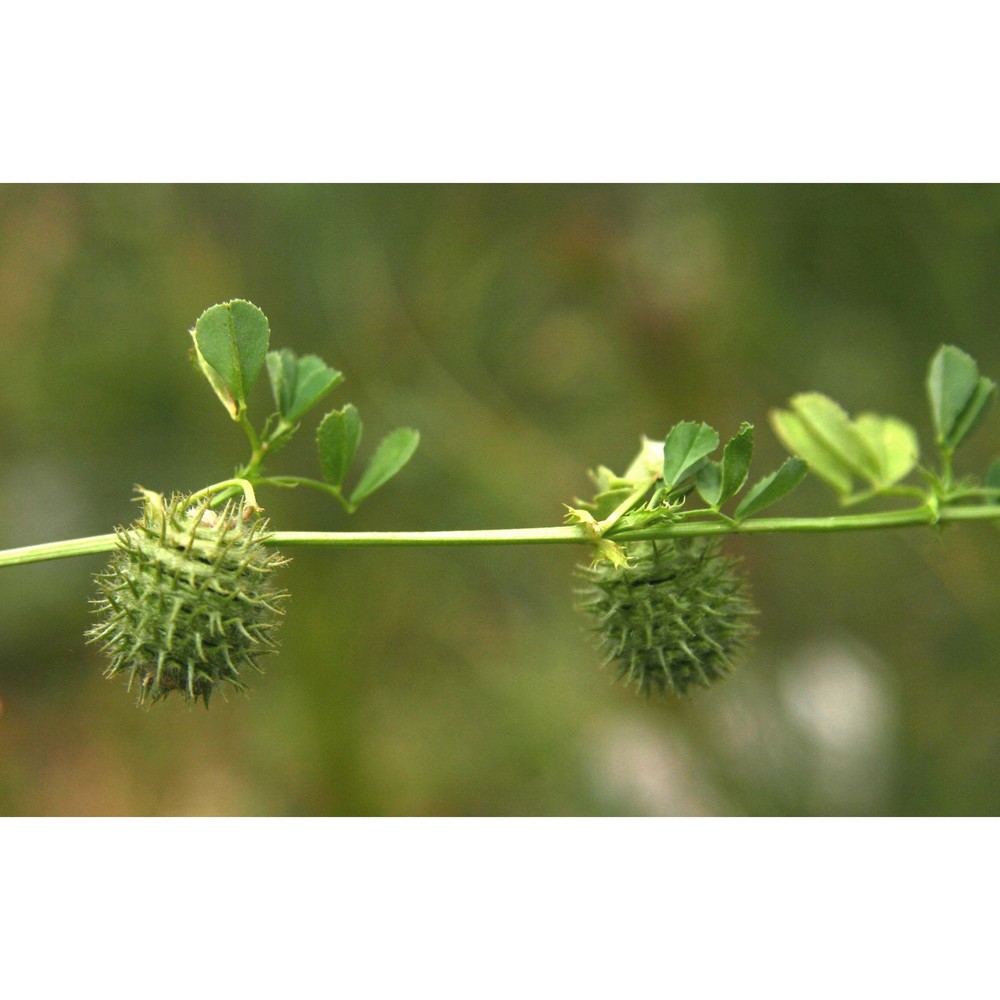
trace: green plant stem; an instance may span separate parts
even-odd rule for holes
[[[631,530],[623,529],[612,535],[619,542],[680,537],[790,533],[824,533],[895,528],[970,521],[1000,521],[1000,506],[976,506],[944,507],[937,515],[929,506],[896,511],[820,517],[757,518],[737,523],[722,521],[687,521]],[[273,532],[267,542],[276,546],[313,546],[346,547],[593,543],[593,535],[581,526],[555,526],[549,527],[470,530],[380,532]],[[25,564],[113,551],[117,535],[112,533],[0,551],[0,567]]]
[[[946,499],[950,502],[962,499],[986,499],[994,501],[1000,500],[1000,487],[977,487],[957,490],[950,493]]]
[[[240,492],[244,494],[247,504],[258,509],[262,509],[257,502],[252,484],[246,478],[233,478],[204,488],[191,495],[188,499],[189,503],[200,500],[204,497],[211,497],[211,506],[217,506],[225,499]]]
[[[241,416],[239,423],[246,434],[250,444],[252,453],[250,460],[245,468],[249,473],[257,470],[262,462],[264,449],[262,449],[261,442],[255,430],[245,414]]]
[[[946,496],[952,491],[954,483],[953,480],[952,461],[953,455],[952,451],[945,448],[943,444],[939,442],[939,446],[941,453],[941,466],[942,470],[940,480],[942,494]]]
[[[598,534],[604,535],[628,512],[643,498],[653,485],[656,479],[650,479],[638,487],[605,518],[598,523]]]
[[[256,477],[254,481],[259,485],[293,488],[301,485],[312,488],[331,496],[338,501],[347,513],[353,513],[356,507],[348,502],[339,489],[331,484],[305,477],[295,476],[276,476],[274,477]]]
[[[109,552],[115,548],[117,535],[113,533],[63,541],[46,543],[10,549],[0,552],[0,566],[19,565],[92,554]]]

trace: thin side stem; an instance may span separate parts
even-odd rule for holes
[[[598,527],[600,535],[606,534],[619,520],[622,516],[628,512],[642,499],[652,486],[655,480],[650,479],[635,490],[605,518],[599,522]]]
[[[241,417],[239,423],[246,434],[250,444],[252,453],[250,461],[247,467],[249,471],[255,471],[261,463],[263,456],[263,452],[260,439],[249,420],[244,413]]]
[[[255,482],[259,485],[265,485],[288,488],[294,488],[298,486],[305,486],[319,491],[331,496],[338,501],[347,513],[353,513],[355,507],[348,502],[338,488],[330,484],[315,480],[307,477],[293,476],[262,477],[256,477]]]
[[[249,506],[261,509],[258,504],[252,484],[245,478],[232,478],[209,486],[192,494],[188,499],[188,503],[200,500],[204,497],[212,497],[210,506],[214,506],[235,493],[242,491]]]

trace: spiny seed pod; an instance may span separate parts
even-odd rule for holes
[[[244,667],[259,669],[257,657],[276,648],[272,636],[283,614],[280,605],[288,594],[271,589],[269,578],[273,570],[289,561],[264,545],[267,522],[246,501],[228,503],[222,511],[209,510],[206,502],[193,508],[187,496],[174,495],[167,502],[162,495],[141,489],[143,512],[129,529],[117,529],[117,549],[106,571],[96,577],[101,597],[93,602],[98,621],[87,633],[89,642],[100,643],[111,659],[104,676],[126,675],[130,689],[137,683],[140,703],[159,700],[175,690],[189,703],[202,698],[206,706],[216,685],[226,683],[240,691],[247,689],[239,674]]]
[[[725,676],[733,667],[732,659],[753,631],[748,619],[755,613],[744,577],[735,570],[735,561],[720,555],[717,540],[669,539],[631,544],[627,545],[628,566],[616,566],[607,560],[579,570],[588,585],[577,592],[582,599],[578,607],[592,618],[607,662],[617,661],[617,678],[636,685],[647,697],[652,689],[662,695],[667,689],[682,696],[692,684],[706,687]]]

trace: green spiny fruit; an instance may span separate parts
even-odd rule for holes
[[[647,697],[652,689],[662,695],[668,689],[680,696],[693,684],[706,687],[725,676],[733,667],[732,657],[742,648],[753,630],[748,620],[755,612],[744,577],[735,569],[735,561],[721,555],[716,540],[670,539],[627,544],[628,565],[617,566],[606,560],[579,570],[588,585],[577,592],[582,599],[578,607],[592,618],[607,660],[617,662],[617,678],[636,685]]]
[[[137,683],[140,703],[159,700],[175,690],[189,703],[202,698],[206,706],[216,685],[226,683],[240,691],[247,689],[240,675],[245,666],[259,669],[258,656],[276,649],[272,635],[283,613],[280,604],[288,595],[269,586],[271,572],[288,561],[265,545],[267,522],[246,501],[228,503],[222,511],[211,510],[205,501],[194,507],[187,496],[175,495],[166,501],[162,495],[142,489],[143,514],[127,529],[117,529],[117,549],[104,573],[97,575],[100,597],[93,602],[98,621],[86,634],[111,657],[104,676],[127,676],[129,689]]]

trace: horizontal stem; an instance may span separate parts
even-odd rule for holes
[[[944,507],[937,517],[925,506],[905,510],[821,517],[758,518],[739,523],[720,521],[687,521],[614,533],[614,539],[621,542],[672,537],[714,536],[731,534],[816,533],[882,529],[976,520],[1000,520],[1000,505]],[[580,526],[554,526],[550,527],[465,530],[380,532],[274,532],[267,538],[268,544],[279,546],[319,546],[344,547],[528,544],[591,543],[594,537]],[[107,534],[0,551],[0,567],[109,552],[116,547],[116,534]]]
[[[577,526],[555,526],[553,527],[469,530],[370,532],[275,532],[268,538],[271,544],[285,546],[309,545],[342,547],[471,545],[566,543],[578,543],[590,541],[593,537]]]
[[[114,550],[116,542],[116,534],[109,534],[40,544],[11,549],[0,552],[0,566],[17,565],[106,552]]]

